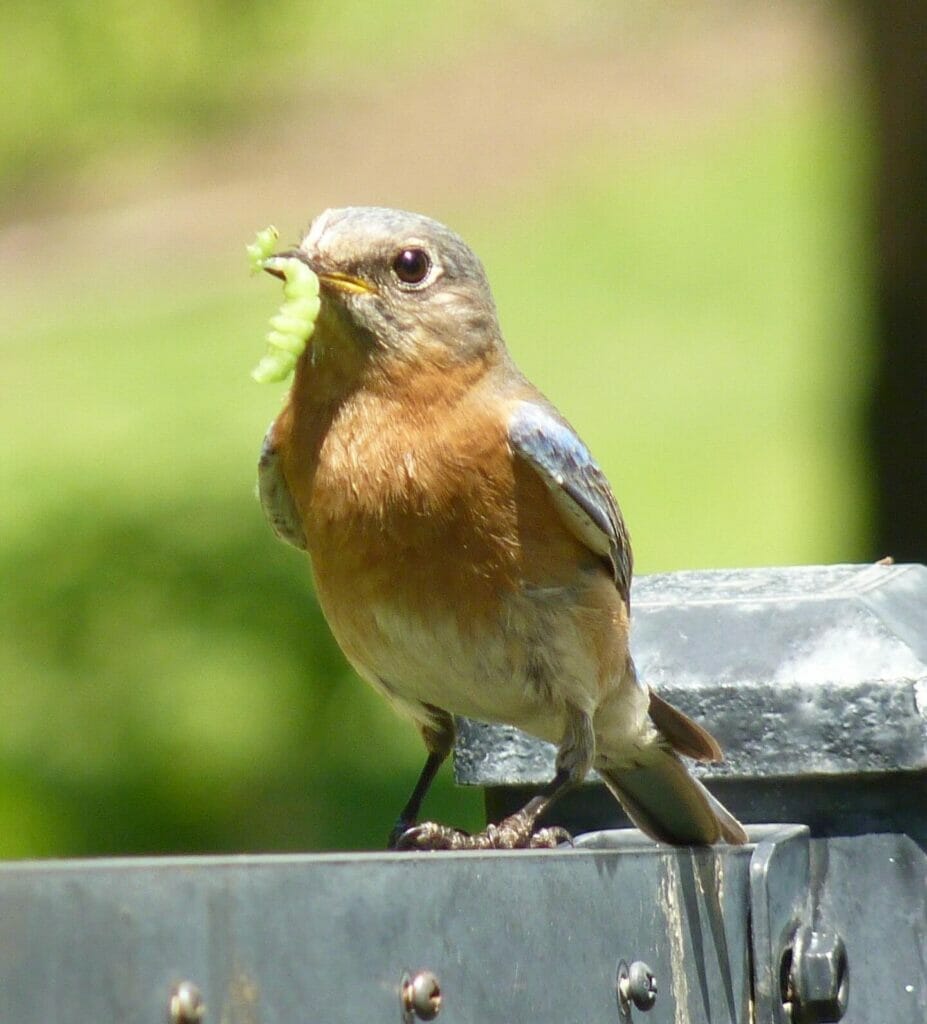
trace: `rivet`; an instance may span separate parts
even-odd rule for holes
[[[169,1018],[170,1024],[200,1024],[205,1018],[205,1006],[200,990],[193,982],[184,980],[179,983],[172,989],[169,1007]]]
[[[406,1021],[414,1019],[425,1021],[434,1020],[440,1012],[442,1001],[442,995],[439,981],[433,972],[424,970],[411,975],[404,973],[401,982],[401,1000]]]
[[[626,1019],[629,1015],[631,1003],[640,1011],[649,1011],[655,1003],[658,989],[654,973],[644,961],[634,961],[629,965],[622,959],[618,964],[616,979],[616,986],[619,1002],[619,1008]]]

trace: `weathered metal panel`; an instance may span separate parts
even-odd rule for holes
[[[871,835],[811,841],[812,884],[815,916],[843,937],[847,950],[851,980],[849,1006],[842,1024],[923,1024],[927,1019],[927,854],[904,835]],[[927,803],[927,789],[921,797]]]
[[[579,836],[576,849],[468,854],[374,854],[27,863],[0,867],[0,1020],[25,1024],[166,1021],[173,988],[186,979],[200,988],[205,1002],[204,1024],[282,1024],[402,1020],[400,997],[402,974],[431,970],[441,985],[443,1023],[560,1024],[565,1021],[676,1024],[797,1024],[784,1005],[789,964],[800,932],[832,935],[846,949],[850,981],[844,1024],[922,1024],[927,1014],[927,855],[903,836],[865,836],[810,840],[805,827],[773,826],[750,830],[756,845],[708,850],[659,848],[632,830]],[[622,1009],[615,990],[619,962],[645,961],[657,979],[657,997],[651,1010]]]
[[[656,973],[660,992],[647,1022],[747,1021],[750,988],[747,932],[750,848],[677,852],[631,836],[617,849],[472,854],[307,856],[6,864],[0,871],[0,1019],[25,1024],[85,1024],[89,1021],[164,1022],[172,986],[185,978],[197,983],[206,1001],[206,1020],[234,1024],[400,1021],[400,979],[403,971],[432,970],[441,981],[443,1023],[619,1021],[615,982],[618,961],[645,960]]]

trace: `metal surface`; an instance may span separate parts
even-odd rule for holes
[[[817,930],[829,930],[841,936],[846,946],[851,982],[848,1007],[841,1024],[923,1024],[927,1019],[927,854],[907,837],[895,835],[876,835],[811,841],[811,864],[814,919],[808,922]]]
[[[907,834],[927,852],[927,772],[870,775],[714,780],[707,785],[742,822],[751,823],[798,821],[808,826],[813,837],[883,833]],[[545,819],[545,823],[555,822],[575,834],[603,828],[627,828],[630,824],[613,796],[602,785],[586,785],[562,799]],[[497,821],[521,808],[537,788],[514,786],[497,786],[484,791],[488,820]]]
[[[792,937],[801,924],[811,916],[810,851],[807,828],[791,828],[775,832],[758,842],[751,864],[751,922],[755,1005],[757,1020],[771,1024],[789,1024],[789,1017],[784,1004],[783,975],[788,973],[792,958]]]
[[[449,1024],[552,1024],[640,1020],[651,978],[659,979],[659,994],[645,1016],[649,1024],[795,1024],[810,1017],[789,1014],[791,966],[802,959],[801,936],[840,935],[853,979],[844,1024],[922,1024],[927,1017],[927,857],[913,842],[897,835],[810,840],[803,826],[751,828],[752,846],[698,850],[661,848],[631,830],[580,836],[575,849],[517,853],[338,855],[28,863],[0,866],[0,1020],[28,1024],[84,1024],[88,1021],[216,1021],[220,1024],[287,1024],[320,1019],[331,1024],[424,1019],[437,1008]],[[638,983],[621,1002],[620,965],[638,963]],[[805,991],[814,998],[827,978],[819,972]]]
[[[924,771],[927,767],[927,568],[919,565],[848,566],[685,572],[636,578],[632,595],[632,649],[640,677],[670,701],[709,726],[725,750],[725,763],[699,770],[706,778],[798,776]],[[491,726],[462,720],[454,764],[458,783],[485,786],[539,784],[549,781],[554,772],[554,748],[506,726]]]
[[[678,852],[658,847],[634,833],[617,849],[471,854],[407,854],[76,862],[2,866],[0,873],[0,1021],[83,1024],[89,1021],[164,1022],[168,991],[182,979],[196,979],[210,1020],[230,1024],[297,1024],[302,1021],[399,1023],[402,971],[429,970],[441,981],[441,1022],[614,1022],[616,961],[631,954],[649,963],[662,986],[647,1023],[748,1021],[750,986],[747,930],[750,848]]]

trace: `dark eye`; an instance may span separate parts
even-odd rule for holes
[[[419,284],[426,278],[431,267],[431,261],[428,255],[424,250],[417,248],[408,248],[400,251],[393,261],[392,268],[398,279],[402,282],[409,284]]]

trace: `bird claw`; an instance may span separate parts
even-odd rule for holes
[[[572,837],[564,828],[554,827],[535,830],[533,817],[519,812],[505,819],[498,824],[490,824],[480,833],[470,834],[439,823],[428,822],[408,828],[396,840],[392,848],[397,850],[444,851],[537,849],[551,849],[562,843],[572,843]]]
[[[529,842],[528,847],[532,849],[546,848],[551,849],[561,845],[573,846],[573,837],[566,829],[558,826],[542,828],[532,833]]]
[[[473,849],[480,848],[474,845],[478,837],[452,827],[432,822],[427,822],[407,828],[396,840],[390,848],[400,851],[413,850],[424,851]]]

